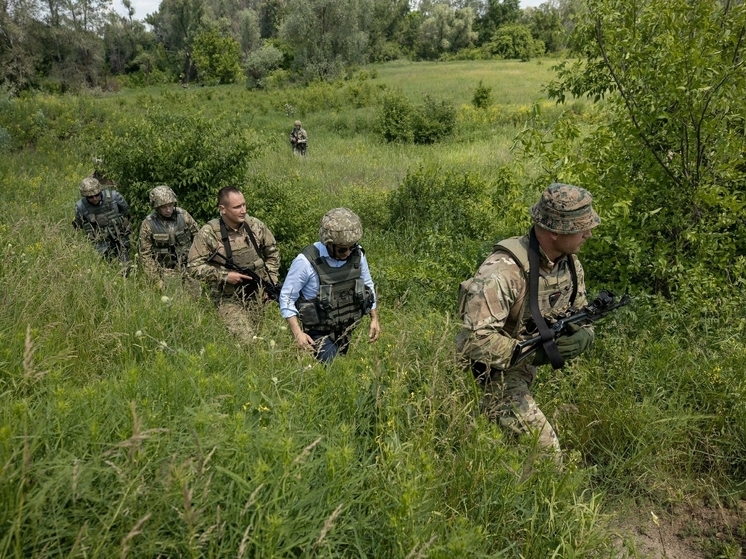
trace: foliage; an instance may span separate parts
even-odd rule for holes
[[[489,107],[492,103],[491,93],[492,87],[484,86],[482,80],[480,80],[479,83],[475,89],[472,99],[472,104],[478,109],[485,109]]]
[[[105,173],[116,181],[125,198],[130,201],[135,215],[142,218],[152,211],[147,203],[149,190],[159,184],[166,184],[174,190],[181,204],[198,220],[203,222],[215,217],[217,191],[224,186],[240,186],[244,182],[247,163],[258,151],[258,144],[239,128],[227,121],[207,118],[198,114],[181,114],[151,107],[143,119],[134,119],[126,124],[127,134],[107,133],[102,139],[99,152],[105,163]]]
[[[283,55],[281,51],[272,45],[265,45],[253,52],[246,58],[245,67],[248,78],[247,85],[251,88],[259,88],[263,87],[263,80],[271,71],[279,67],[283,59]]]
[[[194,41],[192,54],[200,80],[204,83],[210,85],[235,83],[242,71],[240,64],[240,44],[231,37],[222,35],[212,27],[196,36]]]
[[[537,7],[532,9],[526,17],[529,28],[534,39],[541,42],[544,46],[547,53],[555,53],[560,51],[565,47],[566,37],[566,33],[562,23],[561,15],[559,7],[549,2],[545,2]]]
[[[470,47],[477,38],[477,33],[472,30],[474,15],[472,8],[455,9],[445,4],[436,4],[430,14],[425,17],[419,27],[419,36],[417,44],[417,54],[420,59],[435,59],[443,54],[456,52],[461,49]]]
[[[519,59],[525,61],[529,60],[544,53],[545,47],[542,42],[533,38],[531,31],[526,25],[518,24],[503,25],[495,32],[490,41],[485,47],[492,55],[507,59]]]
[[[294,66],[308,82],[317,79],[334,79],[340,75],[345,66],[352,64],[362,64],[365,60],[371,4],[369,0],[291,0],[288,4],[288,14],[281,27],[280,36],[291,45],[294,52]]]
[[[436,142],[452,134],[456,124],[456,109],[451,102],[444,100],[439,100],[429,95],[425,95],[421,106],[415,106],[399,91],[390,91],[382,95],[376,118],[376,129],[383,139],[389,142],[413,142],[419,144],[427,144]]]
[[[519,0],[487,0],[487,7],[485,11],[478,20],[476,24],[476,29],[479,34],[479,40],[480,44],[488,42],[499,28],[516,23],[521,15]]]
[[[740,92],[745,84],[742,31],[746,25],[746,6],[706,0],[695,2],[637,2],[600,0],[592,2],[587,17],[579,21],[573,40],[576,48],[588,53],[586,60],[560,65],[559,79],[549,86],[550,95],[560,100],[572,96],[608,97],[605,122],[573,148],[555,143],[553,159],[565,158],[568,149],[577,150],[577,158],[589,157],[584,174],[588,184],[600,184],[600,194],[613,209],[605,242],[628,263],[637,262],[628,273],[642,284],[667,294],[685,285],[729,283],[734,265],[740,265],[746,238],[741,216],[744,206],[743,191],[746,181],[741,164],[746,145],[743,129],[744,100]],[[707,260],[709,264],[702,276],[692,273],[692,263]],[[564,125],[567,131],[578,126],[570,123]]]

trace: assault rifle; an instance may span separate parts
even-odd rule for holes
[[[617,302],[615,296],[611,291],[602,290],[594,300],[580,309],[570,309],[558,317],[554,323],[549,326],[555,340],[567,333],[567,326],[571,324],[589,324],[601,319],[617,308],[628,305],[632,299],[625,293]],[[540,335],[517,343],[510,362],[511,367],[518,364],[537,351],[542,345],[542,339]]]
[[[265,280],[251,269],[238,266],[230,258],[230,260],[216,250],[208,257],[207,262],[214,263],[223,267],[240,273],[250,277],[252,280],[245,280],[237,285],[237,289],[244,289],[249,294],[253,294],[260,286],[270,299],[278,302],[282,286],[273,282]]]

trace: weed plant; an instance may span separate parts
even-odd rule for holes
[[[0,124],[11,133],[44,103],[59,104],[59,115],[83,108],[75,134],[59,136],[54,122],[0,157],[0,471],[0,557],[524,557],[616,557],[603,496],[650,499],[663,506],[711,492],[724,502],[740,499],[744,472],[744,303],[737,291],[717,297],[670,301],[636,293],[634,306],[597,325],[598,339],[592,351],[560,371],[540,370],[535,397],[558,431],[567,458],[561,472],[539,459],[529,468],[532,440],[515,441],[479,414],[480,391],[454,357],[452,340],[459,327],[452,315],[458,283],[472,273],[495,240],[527,230],[529,205],[545,185],[534,181],[530,164],[512,164],[510,148],[516,128],[460,108],[455,139],[430,146],[383,144],[367,126],[348,123],[371,121],[373,104],[326,106],[312,89],[304,119],[310,135],[309,158],[292,157],[286,140],[295,115],[284,109],[305,90],[256,92],[222,86],[185,91],[159,88],[86,99],[34,97],[12,101]],[[378,286],[383,334],[376,344],[367,344],[365,324],[354,333],[350,354],[325,367],[298,351],[275,306],[259,311],[255,343],[241,346],[227,333],[206,296],[195,301],[177,284],[159,291],[138,274],[123,279],[70,225],[79,180],[90,171],[90,156],[104,148],[99,139],[127,133],[151,103],[167,114],[185,114],[256,135],[262,148],[248,155],[241,183],[252,212],[276,231],[285,264],[315,238],[320,216],[331,207],[346,205],[362,215],[365,231],[362,241]],[[408,88],[446,89],[458,106],[467,105],[478,80],[494,89],[493,115],[518,114],[541,97],[536,87],[507,104],[497,83],[534,83],[546,67],[492,62],[446,64],[382,64],[375,80]],[[527,80],[515,80],[516,72],[528,69]],[[427,79],[433,69],[448,80]]]

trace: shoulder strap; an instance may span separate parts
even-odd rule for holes
[[[571,307],[573,307],[577,295],[578,289],[577,271],[575,264],[575,255],[568,255],[568,265],[571,276],[573,287],[573,289],[569,303]]]
[[[242,227],[246,231],[251,243],[253,246],[258,256],[261,258],[262,254],[260,250],[257,242],[252,230],[244,220]]]
[[[535,234],[534,228],[530,230],[529,249],[529,304],[532,317],[539,331],[541,338],[543,347],[554,369],[560,369],[564,364],[564,359],[560,353],[554,341],[554,336],[540,312],[538,302],[538,291],[540,263],[539,244]]]
[[[225,253],[226,262],[233,266],[232,250],[230,245],[228,233],[226,225],[222,218],[219,218],[219,222],[221,237],[222,242]]]

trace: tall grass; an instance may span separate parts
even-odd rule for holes
[[[363,240],[381,296],[382,338],[368,345],[365,324],[355,333],[350,354],[325,367],[298,352],[275,306],[259,312],[256,341],[242,347],[226,332],[207,298],[194,300],[176,284],[159,291],[137,274],[124,278],[69,226],[79,179],[87,173],[100,131],[83,128],[61,140],[53,124],[10,154],[0,155],[0,474],[0,557],[525,557],[615,557],[603,496],[647,498],[663,504],[701,494],[703,484],[715,494],[737,496],[744,469],[743,301],[735,294],[708,307],[637,297],[634,308],[600,325],[595,350],[560,372],[540,371],[535,397],[558,430],[567,457],[562,471],[540,460],[527,469],[533,442],[516,443],[479,414],[479,390],[454,359],[452,341],[458,327],[452,316],[458,274],[474,269],[493,239],[522,231],[527,223],[526,207],[541,187],[509,165],[513,127],[463,110],[456,139],[427,147],[384,145],[366,127],[371,107],[317,107],[308,100],[305,121],[312,139],[309,159],[292,158],[286,139],[292,117],[283,113],[286,92],[250,93],[236,87],[183,90],[158,89],[70,102],[85,115],[105,114],[97,125],[124,132],[144,100],[177,112],[199,111],[213,118],[234,118],[236,105],[247,107],[235,124],[251,128],[264,142],[263,153],[252,161],[243,186],[252,211],[283,233],[281,249],[286,260],[314,237],[319,217],[332,206],[345,205],[361,213],[366,231]],[[514,81],[506,72],[528,69],[527,82],[537,78],[535,65],[448,63],[450,72]],[[433,79],[412,80],[415,66],[382,65],[377,80],[447,87]],[[469,170],[478,195],[449,198],[446,170],[459,178]],[[449,82],[457,104],[469,104],[468,91],[455,89],[456,78]],[[488,220],[474,232],[455,219]],[[433,188],[417,190],[419,184],[412,177],[433,181]],[[505,104],[494,115],[525,110]],[[5,123],[17,113],[0,113]],[[533,99],[524,90],[521,105]]]

